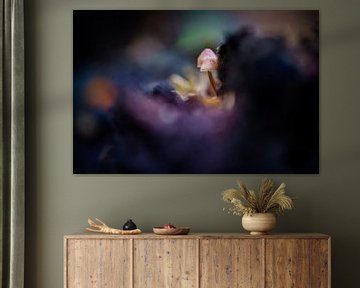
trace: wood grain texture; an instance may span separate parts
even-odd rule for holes
[[[331,237],[325,234],[313,233],[301,233],[277,234],[255,235],[251,235],[248,233],[191,233],[187,235],[171,235],[173,236],[163,235],[157,235],[153,233],[144,233],[137,235],[110,235],[106,234],[85,232],[86,233],[71,234],[65,236],[65,239],[169,239],[170,236],[173,239],[207,239],[211,238],[218,239],[328,239]]]
[[[286,239],[288,240],[280,239],[277,240],[273,239],[266,239],[266,256],[265,254],[266,261],[265,265],[266,269],[266,288],[300,288],[309,287],[310,279],[309,271],[310,269],[309,245],[310,241],[305,239]]]
[[[192,239],[175,239],[170,238],[166,239],[134,240],[134,288],[155,288],[159,287],[174,288],[193,288],[197,288],[197,241]]]
[[[327,240],[321,239],[310,240],[310,287],[313,288],[327,288],[329,284],[330,263],[329,254],[329,245]]]
[[[264,262],[263,261],[263,251],[262,240],[258,239],[205,239],[201,241],[200,248],[200,287],[225,288],[234,288],[238,287],[255,288],[262,288],[264,284],[263,274],[262,276]]]
[[[80,240],[71,240],[67,239],[67,270],[65,282],[65,287],[68,288],[127,288],[131,287],[131,257],[130,240]]]
[[[69,287],[68,282],[68,268],[69,264],[68,253],[68,247],[69,249],[68,242],[69,241],[65,236],[64,238],[64,249],[63,253],[64,263],[63,280],[63,284],[64,288],[65,288]]]
[[[274,234],[258,236],[250,236],[246,234],[212,234],[204,233],[181,236],[168,236],[149,234],[127,236],[87,234],[66,235],[64,241],[64,288],[93,288],[98,287],[115,288],[167,288],[171,287],[192,288],[237,288],[289,288],[331,288],[331,240],[329,236],[321,234]]]

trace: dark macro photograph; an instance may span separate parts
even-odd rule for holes
[[[73,18],[73,174],[319,174],[319,14],[317,10],[222,11],[218,10],[162,11],[74,10]]]

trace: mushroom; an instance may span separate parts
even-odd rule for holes
[[[213,89],[216,96],[217,96],[217,92],[215,80],[213,77],[212,72],[213,71],[217,70],[218,66],[218,60],[217,56],[211,49],[207,48],[201,52],[197,59],[197,67],[201,69],[199,70],[202,72],[207,72],[211,86]]]

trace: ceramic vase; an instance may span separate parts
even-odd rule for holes
[[[272,213],[254,213],[256,214],[248,215],[243,215],[242,220],[242,225],[245,230],[249,231],[251,235],[262,235],[275,228],[276,224],[276,218],[274,214]]]

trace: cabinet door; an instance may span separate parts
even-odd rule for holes
[[[261,239],[205,239],[200,241],[200,287],[206,288],[210,287],[215,288],[256,288],[263,287],[264,283],[263,243]]]
[[[134,288],[172,288],[176,287],[183,288],[188,288],[197,287],[197,240],[193,239],[140,239],[134,241]]]
[[[330,240],[324,239],[312,239],[310,242],[310,288],[325,288],[330,287],[330,264],[331,266],[330,259]]]
[[[109,240],[101,239],[97,240],[93,239],[68,239],[66,252],[67,254],[67,268],[65,278],[65,287],[70,288],[127,288],[131,287],[131,251],[130,240]]]
[[[266,288],[286,288],[290,287],[295,288],[300,288],[309,287],[310,275],[310,253],[309,248],[310,240],[304,239],[266,239]]]

